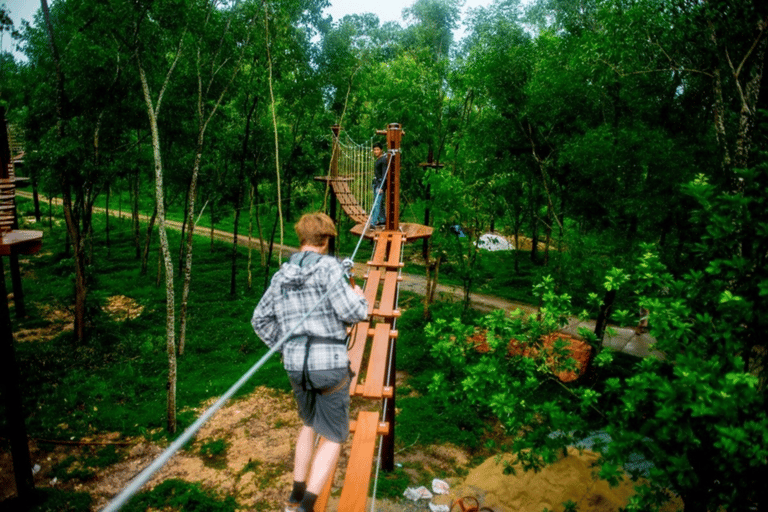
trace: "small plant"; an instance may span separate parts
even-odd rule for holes
[[[199,454],[203,457],[203,461],[206,466],[218,469],[223,469],[226,465],[226,452],[230,444],[225,439],[216,439],[205,443],[199,448]]]

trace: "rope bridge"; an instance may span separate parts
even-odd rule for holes
[[[345,215],[357,223],[350,231],[352,234],[370,239],[375,235],[369,230],[368,217],[373,203],[374,195],[372,184],[374,173],[374,159],[371,151],[373,140],[365,144],[356,144],[345,132],[343,136],[341,127],[335,124],[332,128],[333,134],[333,149],[329,176],[316,176],[314,180],[327,182]],[[396,143],[398,147],[393,147],[393,142],[388,136],[389,167],[398,169],[395,178],[395,173],[387,179],[382,191],[384,198],[383,204],[388,220],[385,229],[403,231],[409,241],[430,238],[433,231],[433,227],[412,223],[400,223],[399,162],[400,158],[399,139]],[[336,202],[331,201],[329,215],[337,221]],[[389,129],[377,132],[382,135],[391,133]],[[396,123],[399,135],[405,135]],[[397,160],[396,164],[392,164],[392,160]]]
[[[333,163],[331,170],[332,176],[349,178],[348,187],[353,197],[364,211],[369,212],[373,203],[372,181],[374,174],[374,160],[372,156],[372,139],[366,144],[357,144],[344,132],[343,136],[334,134],[338,156],[335,173]]]
[[[365,145],[355,143],[345,132],[342,138],[340,126],[336,125],[333,128],[333,150],[331,160],[330,176],[315,177],[315,180],[327,182],[345,214],[355,222],[361,224],[366,224],[373,201],[372,181],[374,174],[374,160],[371,153],[372,140]],[[335,203],[332,203],[330,216],[336,220]]]

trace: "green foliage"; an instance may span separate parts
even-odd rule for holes
[[[51,488],[36,488],[30,502],[23,502],[18,498],[12,498],[2,502],[3,510],[9,512],[87,512],[92,510],[92,498],[88,493],[82,492],[74,492]]]
[[[150,491],[143,492],[137,495],[126,504],[123,509],[130,512],[138,512],[153,508],[167,510],[179,510],[197,512],[233,512],[238,510],[239,506],[232,496],[220,497],[215,492],[203,489],[199,483],[192,483],[176,479],[171,479],[163,482]]]
[[[561,386],[556,400],[547,400],[541,390],[554,381],[545,364],[535,358],[512,358],[503,350],[512,338],[530,346],[542,335],[557,329],[568,312],[570,296],[554,292],[554,281],[546,278],[537,288],[542,298],[541,317],[528,319],[495,313],[475,325],[438,319],[424,330],[434,354],[447,369],[435,375],[431,391],[450,403],[465,400],[480,415],[494,414],[510,431],[524,434],[512,444],[518,461],[528,470],[554,460],[559,452],[596,429],[604,430],[612,440],[599,448],[602,455],[600,477],[614,483],[625,477],[649,479],[630,505],[630,510],[651,510],[665,499],[665,488],[680,493],[687,506],[742,508],[757,502],[758,483],[766,476],[764,463],[768,454],[768,422],[764,381],[758,376],[764,360],[754,346],[765,346],[759,333],[763,333],[762,316],[754,312],[763,305],[764,269],[753,256],[760,254],[765,235],[756,233],[765,214],[764,197],[754,192],[762,188],[765,172],[743,171],[743,188],[737,192],[722,192],[699,178],[689,188],[703,206],[695,214],[708,233],[696,250],[703,263],[677,278],[667,269],[652,246],[646,246],[636,263],[627,270],[614,269],[605,274],[605,290],[630,290],[640,305],[649,311],[651,329],[663,358],[650,357],[637,361],[628,372],[612,370],[613,363],[601,353],[596,356],[593,379],[566,388]],[[488,353],[476,350],[469,341],[477,332],[484,332]],[[653,464],[648,467],[627,465],[634,454],[640,454]],[[562,400],[563,389],[571,399]]]

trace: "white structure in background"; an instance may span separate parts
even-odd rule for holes
[[[508,251],[515,250],[514,244],[512,243],[503,236],[491,233],[487,233],[482,235],[481,235],[476,243],[479,248],[491,251]]]

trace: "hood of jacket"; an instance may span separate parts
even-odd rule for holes
[[[332,257],[309,251],[304,251],[292,255],[289,260],[282,265],[281,271],[275,274],[274,279],[274,283],[286,288],[296,288],[300,287],[309,280],[325,266],[322,261]]]

